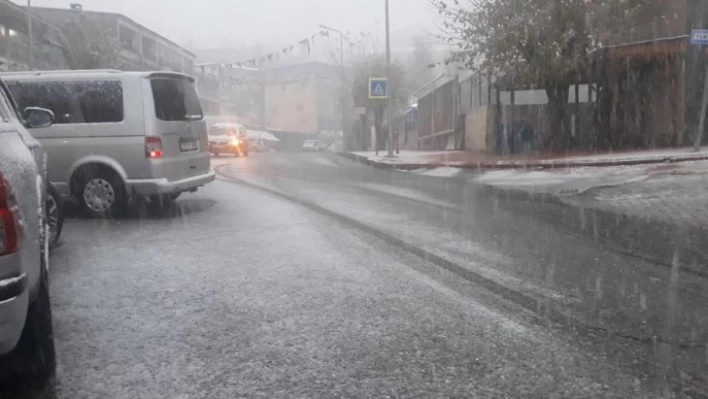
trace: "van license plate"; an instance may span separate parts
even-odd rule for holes
[[[183,151],[195,151],[199,150],[199,142],[195,139],[180,139],[180,150]]]

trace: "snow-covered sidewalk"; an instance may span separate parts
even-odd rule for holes
[[[388,158],[386,151],[381,151],[377,156],[375,152],[350,152],[350,156],[373,165],[402,169],[413,169],[447,167],[451,167],[471,169],[522,169],[527,168],[550,169],[577,167],[625,166],[651,164],[683,162],[702,160],[708,160],[708,148],[704,148],[699,152],[693,152],[691,148],[675,148],[669,149],[593,154],[583,154],[548,156],[502,156],[464,151],[403,151],[392,158]]]
[[[533,194],[550,194],[568,204],[646,218],[672,224],[689,225],[708,228],[708,204],[705,200],[708,196],[708,161],[685,161],[687,162],[608,167],[581,167],[547,170],[501,170],[488,172],[475,179],[478,183],[504,190],[511,190],[527,192]]]
[[[550,222],[591,234],[596,238],[626,251],[646,257],[667,265],[675,265],[677,258],[685,269],[703,276],[708,276],[708,175],[708,160],[686,162],[607,167],[581,167],[547,170],[498,170],[485,173],[474,178],[478,184],[490,186],[502,191],[525,194],[543,209],[535,213]]]

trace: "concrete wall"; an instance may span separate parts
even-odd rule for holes
[[[465,120],[465,150],[474,151],[486,151],[491,150],[490,136],[494,129],[494,107],[482,106],[470,110],[466,115]]]

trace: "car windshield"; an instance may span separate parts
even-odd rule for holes
[[[708,0],[316,0],[288,1],[0,0],[0,76],[18,111],[0,102],[0,236],[0,397],[84,398],[708,398]]]

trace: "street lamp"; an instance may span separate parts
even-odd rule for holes
[[[29,49],[29,59],[30,57],[29,64],[30,70],[34,70],[34,63],[33,40],[33,28],[32,23],[33,25],[31,6],[31,0],[27,0],[27,9],[28,27]]]
[[[342,86],[340,103],[341,101],[343,143],[343,150],[346,151],[347,147],[346,120],[346,114],[345,95],[346,81],[344,60],[343,45],[343,32],[339,30],[329,27],[325,25],[320,25],[320,28],[340,34],[340,54],[341,76],[341,84]]]
[[[388,157],[393,158],[393,136],[392,113],[392,96],[391,73],[391,61],[390,38],[390,30],[389,7],[389,0],[385,0],[385,18],[386,40],[386,74],[388,90],[387,106],[387,110],[388,138]]]

